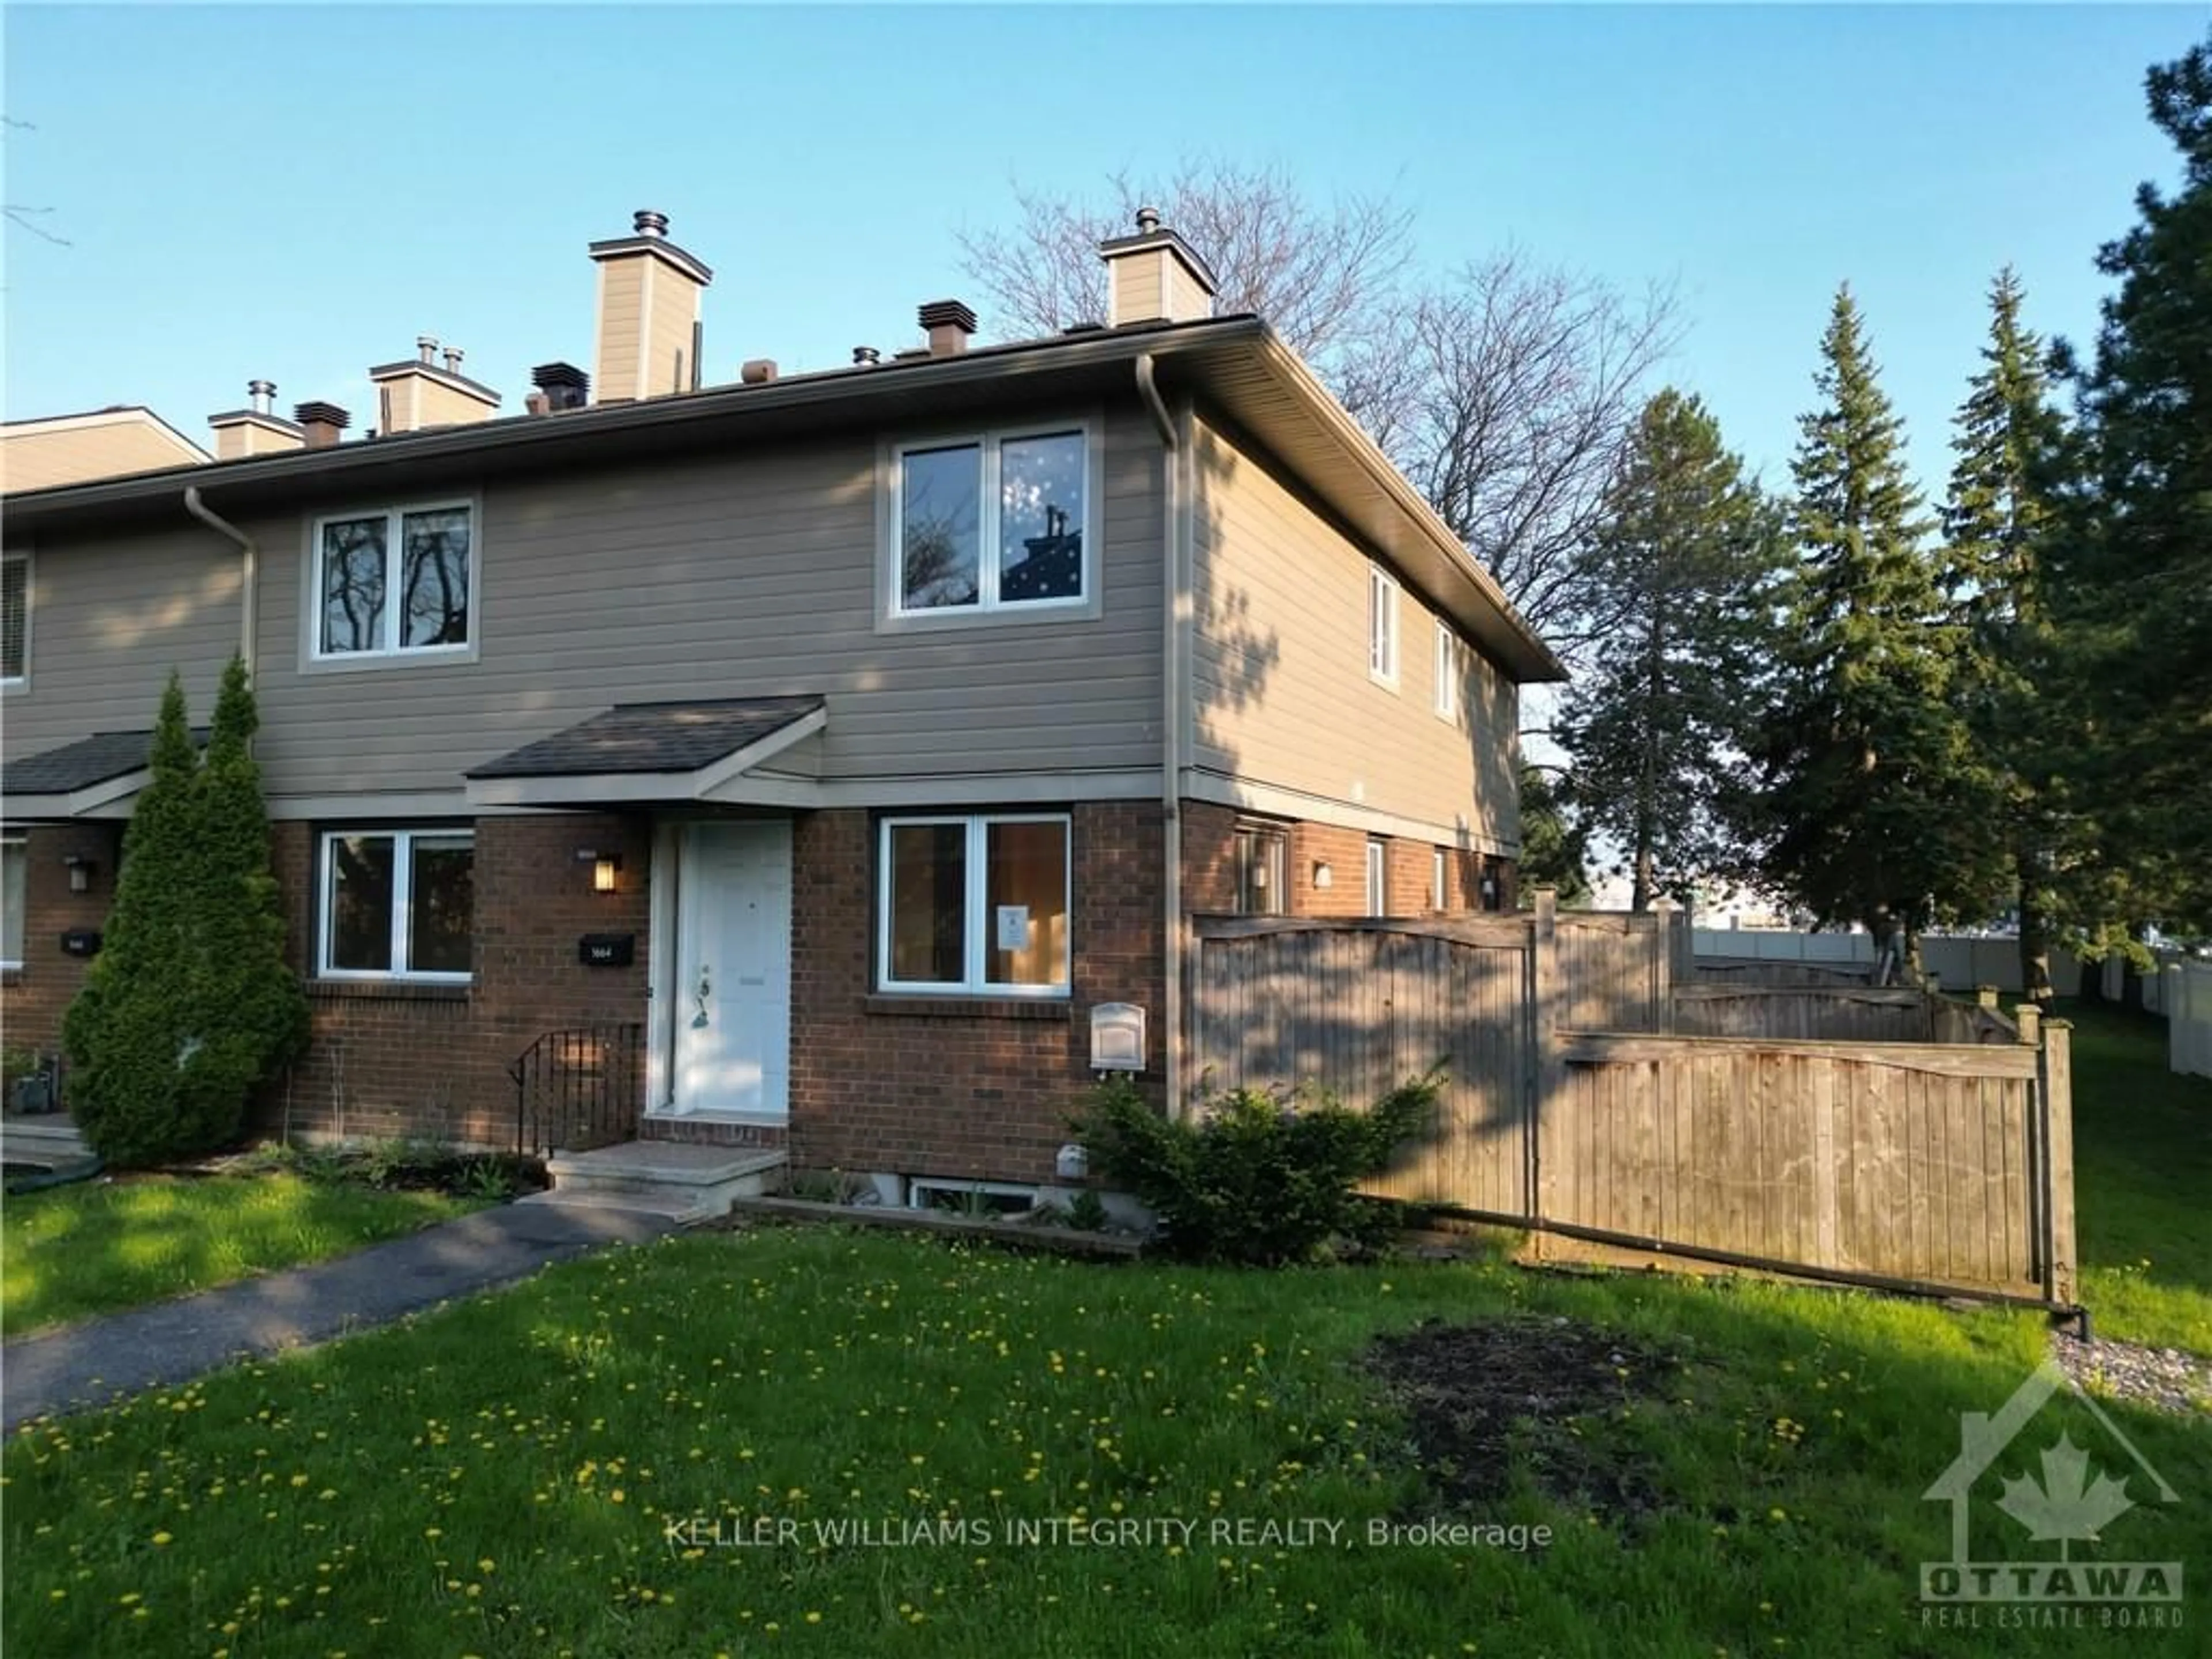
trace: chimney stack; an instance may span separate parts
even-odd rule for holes
[[[500,394],[459,373],[464,354],[459,348],[445,347],[443,365],[439,364],[440,340],[426,333],[416,337],[417,358],[372,367],[368,373],[378,396],[379,428],[383,436],[393,436],[426,428],[470,423],[490,418],[501,404]]]
[[[1146,205],[1137,211],[1135,234],[1103,240],[1098,252],[1108,270],[1109,327],[1157,322],[1178,323],[1212,316],[1218,283],[1209,266],[1173,229],[1163,227],[1158,209]]]
[[[248,382],[248,406],[208,417],[215,436],[216,459],[225,461],[297,449],[303,444],[301,427],[273,414],[274,382],[257,378]]]
[[[713,278],[711,270],[667,238],[667,216],[650,210],[635,213],[631,236],[590,244],[589,255],[600,269],[595,376],[600,403],[619,403],[688,391],[696,386],[702,296]]]
[[[579,368],[564,362],[556,362],[538,366],[532,371],[532,380],[550,412],[581,408],[589,402],[590,377]]]
[[[934,356],[945,356],[964,353],[977,326],[976,314],[965,304],[957,300],[945,300],[923,304],[918,313],[920,324],[927,333],[929,354]]]
[[[311,450],[337,446],[342,432],[350,424],[350,416],[342,408],[325,401],[309,401],[295,405],[294,416],[304,434],[304,447]]]

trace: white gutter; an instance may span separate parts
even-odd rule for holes
[[[197,485],[186,485],[182,501],[187,512],[211,529],[234,543],[240,549],[242,577],[240,653],[250,678],[256,669],[256,614],[258,584],[258,548],[252,538],[205,506]]]
[[[1184,1056],[1182,1039],[1183,936],[1180,814],[1182,713],[1184,696],[1181,646],[1182,625],[1189,598],[1182,538],[1185,449],[1178,441],[1176,427],[1157,386],[1153,356],[1146,351],[1135,358],[1136,386],[1158,430],[1163,447],[1163,538],[1162,779],[1164,996],[1163,1033],[1168,1110],[1172,1118],[1182,1115]]]

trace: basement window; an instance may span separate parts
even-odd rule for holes
[[[445,502],[328,517],[315,523],[313,551],[313,590],[317,596],[310,655],[317,660],[386,659],[465,652],[472,643],[477,551],[472,530],[473,509],[469,502]]]
[[[318,972],[326,978],[420,980],[465,982],[471,975],[473,930],[473,839],[468,830],[424,829],[335,831],[322,836]]]
[[[1034,1188],[1001,1182],[939,1180],[915,1176],[908,1185],[908,1207],[945,1213],[967,1219],[987,1220],[1024,1214],[1036,1207],[1036,1197]]]
[[[890,817],[882,821],[879,853],[878,984],[884,991],[1065,998],[1070,992],[1070,818],[1064,814]]]
[[[890,453],[886,611],[890,621],[949,623],[985,616],[1096,611],[1093,434],[1086,426],[990,433],[900,445]]]

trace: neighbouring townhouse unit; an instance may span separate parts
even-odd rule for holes
[[[226,659],[245,652],[261,702],[258,744],[294,956],[313,1003],[313,1044],[261,1103],[267,1128],[353,1137],[415,1131],[509,1146],[526,1096],[614,1083],[615,1133],[787,1150],[792,1165],[869,1174],[901,1193],[941,1182],[1047,1184],[1091,1070],[1094,1012],[1109,1007],[1163,1105],[1193,1096],[1179,1030],[1192,918],[1232,912],[1349,916],[1510,906],[1516,880],[1517,687],[1563,672],[1441,520],[1261,318],[1215,315],[1206,263],[1152,213],[1104,245],[1110,314],[1051,337],[981,348],[966,305],[922,305],[926,343],[803,374],[752,360],[732,384],[702,385],[700,314],[712,272],[644,212],[631,235],[591,245],[599,293],[593,371],[548,363],[518,415],[427,337],[413,356],[372,368],[373,414],[312,403],[280,416],[267,381],[213,423],[216,459],[12,493],[4,520],[5,1041],[50,1052],[103,923],[161,687],[173,666],[203,720]]]

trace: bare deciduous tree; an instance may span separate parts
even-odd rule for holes
[[[1571,659],[1612,626],[1611,586],[1589,568],[1589,550],[1608,487],[1632,434],[1650,374],[1674,347],[1678,331],[1672,292],[1656,288],[1634,301],[1602,282],[1508,251],[1419,285],[1408,283],[1413,214],[1387,196],[1311,201],[1285,169],[1205,160],[1184,162],[1156,192],[1139,189],[1125,173],[1109,179],[1111,199],[1091,202],[1017,189],[1018,223],[961,234],[965,265],[1010,335],[1040,334],[1106,315],[1106,286],[1097,243],[1130,230],[1136,206],[1148,201],[1215,270],[1221,313],[1256,312],[1311,365],[1429,500],[1531,623]]]

